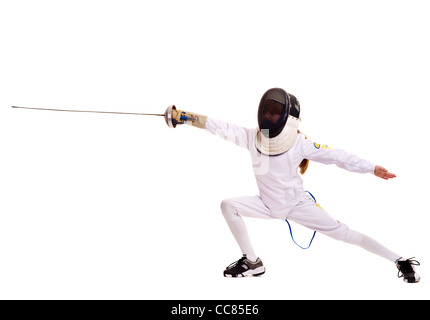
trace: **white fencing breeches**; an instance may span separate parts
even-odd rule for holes
[[[326,235],[335,239],[359,246],[365,249],[389,260],[394,262],[401,256],[384,247],[376,241],[369,237],[356,231],[352,230],[346,225],[334,219],[324,211],[321,207],[317,206],[311,198],[299,204],[288,214],[287,219],[302,225],[310,229]],[[255,260],[257,257],[251,244],[245,223],[241,217],[247,217],[267,219],[278,219],[271,216],[270,211],[265,205],[259,196],[251,196],[224,200],[221,204],[221,209],[229,227],[239,246],[243,254],[246,254],[249,259]]]

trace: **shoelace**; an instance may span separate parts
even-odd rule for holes
[[[236,267],[242,264],[243,264],[243,262],[246,258],[247,257],[243,257],[238,260],[230,264],[226,269],[228,269],[228,270]]]
[[[413,266],[418,266],[421,264],[416,260],[412,260],[416,257],[412,257],[412,258],[407,259],[404,261],[399,261],[397,262],[399,266],[398,276],[399,278],[404,277],[404,274],[407,273],[415,272],[413,268]]]

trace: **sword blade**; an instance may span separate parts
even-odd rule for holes
[[[164,114],[143,113],[125,112],[102,111],[84,110],[80,110],[62,109],[42,108],[25,107],[13,106],[11,108],[24,109],[36,110],[53,111],[74,112],[91,113],[113,114],[119,114],[136,115],[157,116],[164,116]]]

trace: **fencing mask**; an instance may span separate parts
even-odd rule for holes
[[[268,155],[279,155],[289,150],[294,144],[297,137],[297,131],[299,123],[300,109],[300,105],[296,97],[279,88],[268,89],[261,99],[258,111],[258,118],[259,130],[256,139],[256,148],[262,153]]]

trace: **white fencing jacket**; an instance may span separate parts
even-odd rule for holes
[[[361,173],[374,173],[375,165],[354,155],[348,153],[340,149],[331,149],[324,145],[320,145],[308,139],[302,134],[298,134],[294,145],[286,152],[282,154],[274,156],[268,156],[260,153],[255,146],[255,139],[259,128],[249,129],[245,128],[211,118],[207,118],[205,129],[211,133],[221,137],[226,140],[230,141],[241,147],[247,148],[250,153],[257,184],[260,192],[260,197],[264,203],[270,210],[272,215],[283,220],[293,208],[299,203],[308,198],[303,188],[303,183],[298,171],[298,167],[302,160],[306,159],[319,162],[325,164],[334,164],[341,168],[354,172]]]

